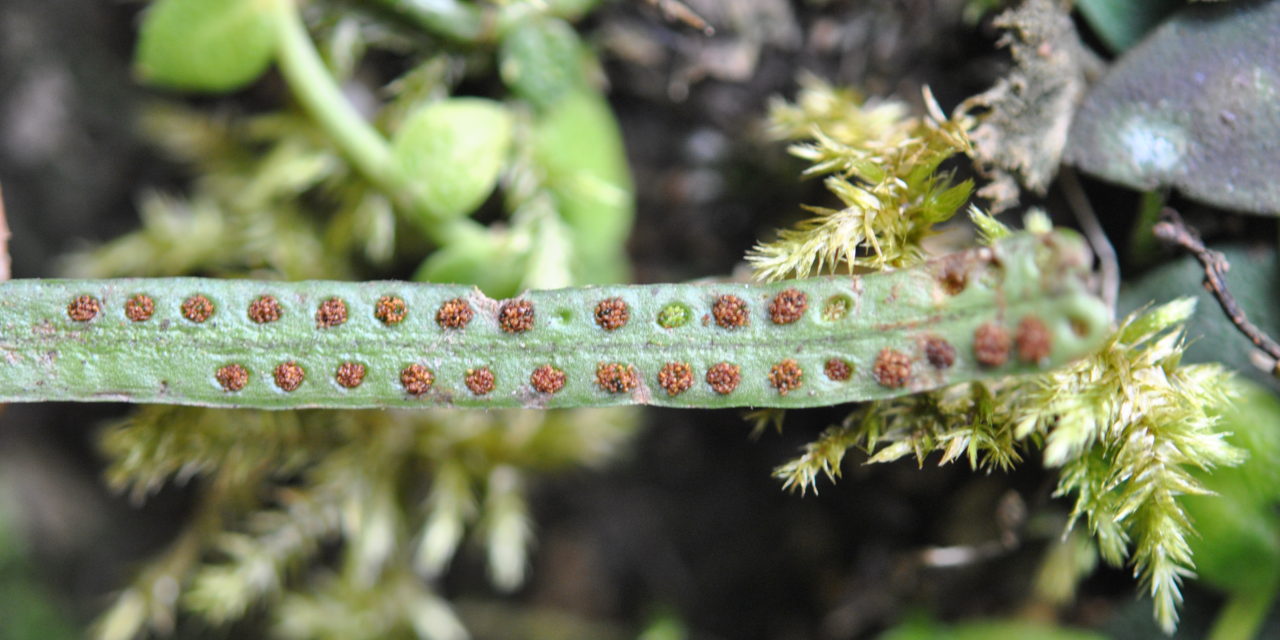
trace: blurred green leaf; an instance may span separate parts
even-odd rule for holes
[[[554,18],[543,17],[522,21],[504,37],[500,50],[500,71],[503,81],[518,95],[541,109],[548,108],[564,97],[585,87],[584,67],[585,51],[577,34],[566,21]]]
[[[1179,0],[1077,0],[1076,5],[1087,23],[1111,50],[1117,52],[1125,50],[1132,46],[1152,28],[1179,6],[1185,4]]]
[[[216,92],[232,91],[257,79],[272,61],[275,47],[274,4],[277,0],[159,0],[145,13],[135,57],[135,66],[140,77],[151,84],[177,89]]]
[[[1280,573],[1280,516],[1276,508],[1280,498],[1280,399],[1267,390],[1252,384],[1245,384],[1242,395],[1223,415],[1223,429],[1233,434],[1228,440],[1249,452],[1249,457],[1240,467],[1215,469],[1212,473],[1197,472],[1205,486],[1218,495],[1186,496],[1185,503],[1200,535],[1191,541],[1199,575],[1205,581],[1224,591],[1233,592],[1273,588]]]
[[[1250,359],[1255,346],[1232,325],[1215,300],[1202,286],[1204,273],[1198,262],[1191,256],[1185,256],[1131,280],[1121,293],[1118,312],[1122,315],[1151,303],[1160,303],[1180,296],[1194,296],[1197,300],[1197,312],[1190,317],[1187,324],[1187,335],[1191,343],[1183,360],[1190,362],[1222,362],[1260,383],[1273,389],[1280,389],[1280,381],[1255,366]],[[1232,246],[1218,248],[1232,266],[1225,278],[1232,293],[1251,321],[1274,337],[1280,335],[1280,305],[1276,304],[1276,292],[1280,290],[1280,268],[1274,248]]]
[[[944,626],[928,619],[921,618],[909,621],[881,635],[878,640],[1102,640],[1105,636],[1086,631],[1055,627],[1040,623],[1017,620],[995,620],[964,623],[951,626]]]
[[[625,280],[626,260],[624,245],[631,226],[634,208],[632,184],[619,129],[605,99],[595,93],[583,91],[564,97],[535,124],[535,160],[545,173],[547,184],[555,197],[558,211],[571,229],[578,253],[575,272],[583,283],[605,283]]]
[[[427,104],[408,117],[394,139],[393,148],[399,165],[420,192],[424,203],[436,218],[452,218],[468,214],[481,204],[493,189],[508,155],[512,134],[512,119],[506,108],[498,102],[476,98],[452,98]]]

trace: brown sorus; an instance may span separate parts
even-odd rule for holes
[[[692,387],[694,378],[692,368],[689,363],[677,362],[670,362],[665,364],[658,374],[659,385],[671,396],[675,396],[686,391]]]
[[[530,378],[530,382],[534,389],[541,393],[554,394],[564,387],[566,380],[566,374],[561,370],[549,365],[544,365],[534,370]]]
[[[770,383],[783,397],[789,392],[802,386],[803,374],[802,369],[794,359],[785,359],[772,367],[769,376]]]
[[[273,373],[274,380],[277,387],[286,392],[292,392],[299,388],[305,378],[305,372],[302,367],[293,361],[287,361],[276,366]]]
[[[407,366],[400,372],[400,379],[403,387],[408,394],[415,396],[420,396],[426,393],[431,387],[434,381],[434,375],[428,368],[420,364],[415,363]]]
[[[498,313],[498,320],[500,328],[505,332],[512,333],[520,333],[530,330],[534,325],[534,308],[531,301],[522,299],[505,301],[500,305]]]
[[[124,303],[125,316],[134,322],[143,322],[148,320],[153,316],[155,308],[155,303],[152,298],[142,293],[137,293]]]
[[[612,297],[600,301],[595,308],[595,321],[602,328],[608,331],[613,331],[626,325],[629,320],[629,309],[627,304],[621,297]]]
[[[924,350],[925,356],[930,365],[937,369],[948,369],[954,364],[956,356],[956,351],[953,345],[943,338],[936,336],[930,336],[925,339]]]
[[[403,321],[407,314],[407,304],[403,299],[397,296],[385,295],[380,297],[375,306],[374,314],[376,318],[384,324],[389,326],[393,326]]]
[[[597,384],[601,389],[610,393],[623,393],[628,392],[636,388],[639,382],[639,376],[634,366],[621,363],[602,363],[597,364],[595,379]]]
[[[356,388],[362,383],[367,371],[365,364],[353,362],[345,362],[338,367],[335,373],[335,380],[341,386],[348,389]]]
[[[215,379],[224,390],[228,392],[234,392],[242,390],[247,384],[250,375],[244,366],[237,364],[229,364],[218,369],[215,374]]]
[[[67,307],[68,316],[73,320],[77,322],[87,322],[95,318],[100,309],[100,304],[97,299],[92,296],[86,295],[82,295],[75,298]]]
[[[742,327],[747,325],[749,321],[749,314],[746,302],[737,296],[727,294],[718,296],[713,305],[712,314],[717,324],[725,329],[733,329]]]
[[[474,312],[470,304],[464,298],[455,298],[442,303],[436,314],[437,324],[444,329],[464,329],[473,318]]]
[[[714,391],[722,395],[726,395],[734,391],[740,382],[740,366],[725,362],[721,362],[708,369],[705,379]]]
[[[206,296],[196,294],[186,299],[181,306],[181,312],[184,318],[195,323],[202,323],[209,319],[213,314],[215,309],[213,304]]]
[[[788,324],[793,323],[800,319],[807,309],[808,300],[806,293],[794,288],[788,288],[779,293],[771,302],[769,310],[771,320],[776,324]]]
[[[1020,321],[1015,334],[1015,343],[1019,359],[1027,363],[1038,363],[1050,355],[1052,348],[1052,336],[1048,328],[1041,319],[1035,316],[1026,316]]]
[[[281,305],[275,297],[268,295],[262,295],[250,303],[247,312],[248,317],[254,322],[260,324],[264,324],[274,322],[280,319],[282,312]]]
[[[911,360],[906,354],[889,348],[883,348],[878,354],[873,367],[873,375],[879,384],[888,388],[902,388],[907,382],[911,373]]]
[[[317,328],[321,328],[325,329],[338,326],[346,322],[348,316],[346,303],[341,299],[334,297],[326,300],[320,304],[315,316],[316,324]]]
[[[937,278],[942,287],[949,295],[957,295],[967,287],[969,264],[965,254],[959,254],[942,259]]]
[[[487,367],[482,367],[478,369],[468,370],[465,375],[464,381],[466,385],[474,395],[485,395],[491,392],[495,387],[495,377],[492,371]]]
[[[998,324],[987,322],[975,329],[973,349],[976,361],[985,366],[994,367],[1002,365],[1007,361],[1011,345],[1011,339],[1007,330]]]
[[[846,381],[852,376],[852,367],[847,361],[837,358],[831,358],[824,365],[824,372],[827,377],[834,381]]]

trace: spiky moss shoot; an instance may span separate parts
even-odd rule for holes
[[[155,309],[155,303],[152,298],[144,294],[138,293],[127,300],[124,307],[126,317],[135,322],[144,322],[150,319],[154,313]]]
[[[810,163],[805,177],[826,176],[824,184],[841,203],[841,208],[806,207],[814,216],[779,232],[777,240],[755,246],[748,256],[758,279],[768,281],[862,267],[874,270],[915,265],[925,257],[920,243],[934,225],[951,217],[967,201],[973,185],[969,181],[953,184],[950,175],[936,172],[941,163],[952,155],[971,150],[965,132],[967,124],[955,118],[947,119],[927,94],[928,118],[910,117],[903,102],[866,100],[851,90],[835,88],[814,77],[806,77],[795,105],[775,100],[769,113],[771,131],[777,138],[794,141],[788,152]]]

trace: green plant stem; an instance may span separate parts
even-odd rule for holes
[[[484,233],[483,227],[468,219],[441,219],[433,214],[423,205],[397,163],[389,145],[382,135],[358,113],[342,93],[323,63],[303,23],[295,0],[277,0],[278,62],[282,74],[301,105],[320,125],[359,172],[392,199],[398,210],[419,227],[428,238],[440,245],[445,245]]]
[[[1252,588],[1242,589],[1230,594],[1223,609],[1219,613],[1208,635],[1208,640],[1236,640],[1256,637],[1280,590],[1280,580],[1274,580],[1264,588]]]
[[[1129,258],[1136,265],[1148,265],[1154,263],[1161,252],[1161,245],[1152,232],[1153,226],[1159,221],[1160,213],[1164,208],[1166,201],[1165,195],[1161,190],[1143,192],[1139,206],[1137,218],[1134,223],[1129,244]]]

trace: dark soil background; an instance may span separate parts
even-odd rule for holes
[[[1057,613],[1032,603],[1030,586],[1047,546],[1059,533],[1069,505],[1049,497],[1055,478],[1033,456],[1013,474],[981,475],[964,466],[861,465],[861,455],[845,463],[845,478],[806,497],[785,492],[769,473],[848,409],[791,411],[782,435],[770,431],[753,441],[740,411],[651,411],[632,454],[607,470],[575,472],[543,480],[534,492],[538,542],[531,583],[505,605],[537,605],[597,621],[627,636],[664,614],[681,620],[694,639],[870,638],[921,611],[946,621],[1021,615],[1108,630],[1120,637],[1157,636],[1126,570],[1100,570],[1084,584],[1076,603]],[[639,199],[639,213],[630,247],[639,282],[674,281],[733,273],[751,244],[801,216],[799,203],[823,203],[821,184],[796,181],[801,165],[760,134],[769,97],[794,95],[801,70],[919,105],[921,85],[929,84],[945,109],[990,85],[1006,63],[988,21],[967,24],[962,0],[732,1],[695,3],[720,31],[713,39],[668,21],[645,2],[614,2],[591,16],[582,27],[603,53],[613,102],[627,141]],[[180,188],[185,175],[140,141],[134,124],[139,104],[153,95],[129,76],[139,4],[91,0],[4,0],[0,5],[0,176],[13,237],[14,278],[55,275],[58,255],[136,227],[136,195],[148,187]],[[80,626],[92,619],[139,561],[163,546],[188,508],[184,488],[169,489],[139,509],[105,491],[93,442],[96,426],[128,409],[120,405],[11,405],[0,418],[0,481],[18,498],[34,566],[56,605]],[[926,567],[921,552],[943,545],[988,545],[1003,539],[1009,544],[992,558],[957,567]],[[1217,601],[1192,585],[1180,637],[1198,637]],[[463,599],[484,597],[479,558],[462,563],[446,585]],[[193,630],[190,637],[223,637],[219,632]],[[1102,190],[1102,197],[1132,198],[1115,190]]]

